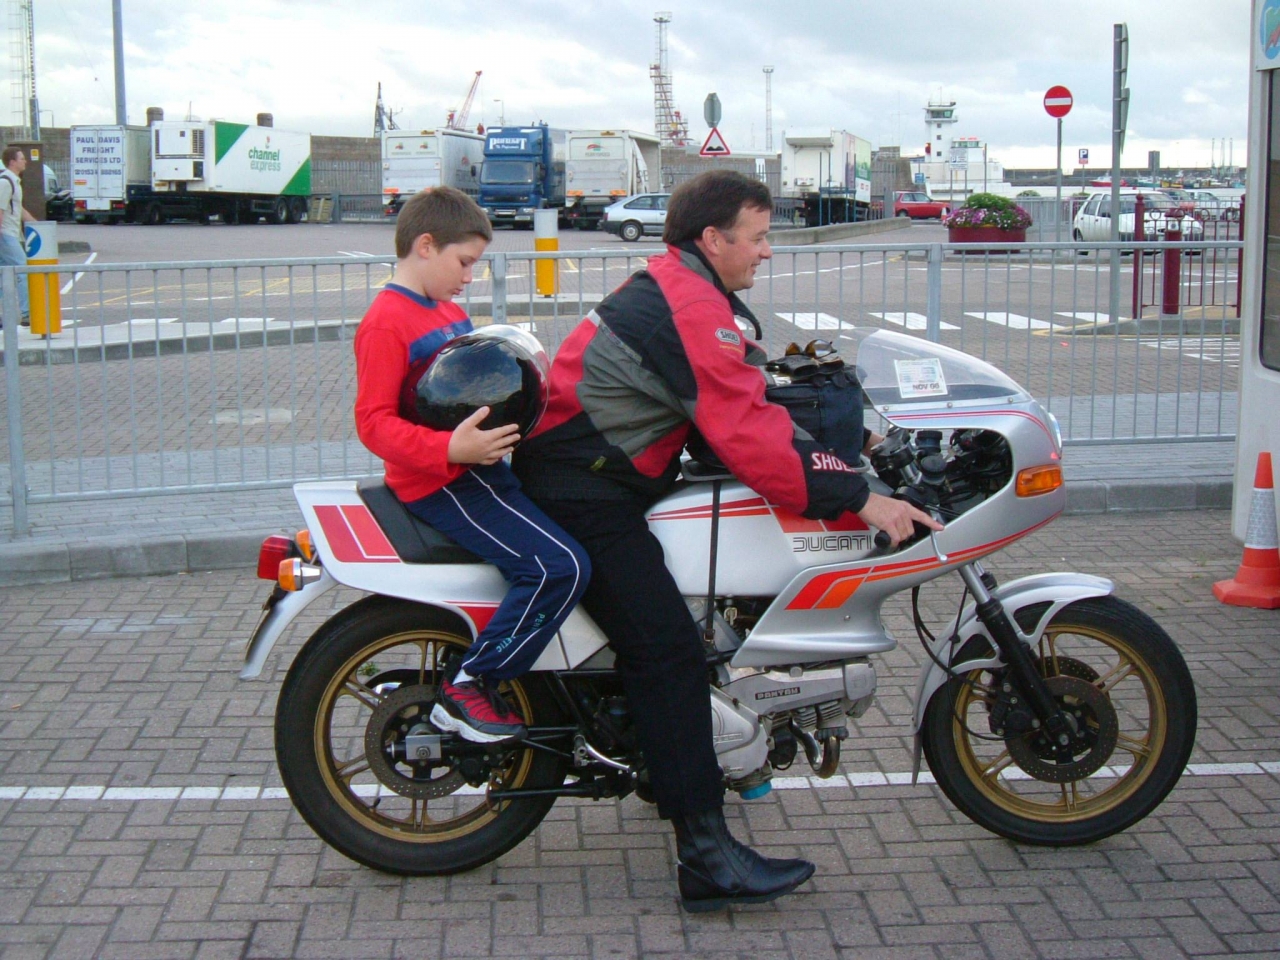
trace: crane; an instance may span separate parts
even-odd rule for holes
[[[461,106],[455,110],[451,110],[448,115],[446,125],[448,129],[460,130],[465,129],[470,109],[477,90],[482,72],[477,70],[464,100]]]

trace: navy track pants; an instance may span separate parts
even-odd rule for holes
[[[590,579],[590,564],[584,549],[528,499],[505,462],[491,465],[476,465],[441,490],[405,505],[413,514],[498,568],[511,587],[489,623],[480,632],[461,665],[468,675],[499,681],[513,678],[528,671],[579,600]]]

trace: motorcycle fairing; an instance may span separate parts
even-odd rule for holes
[[[892,649],[896,644],[881,622],[880,607],[888,597],[1000,549],[1050,522],[1065,509],[1065,487],[1035,497],[1018,497],[1012,479],[1000,491],[948,523],[936,539],[941,558],[928,538],[894,554],[873,553],[802,568],[780,591],[733,658],[734,666],[754,666],[863,656]],[[1057,462],[1060,453],[1038,403],[1028,401],[997,408],[957,409],[946,403],[930,409],[917,404],[900,411],[884,410],[887,419],[911,429],[981,429],[1004,435],[1012,452],[1014,477],[1021,468]],[[733,539],[733,526],[721,521],[720,556],[729,558],[741,551],[757,561],[768,546],[752,547],[750,541]],[[764,592],[743,589],[740,595],[759,596]],[[701,582],[706,580],[704,559]]]

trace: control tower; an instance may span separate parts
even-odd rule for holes
[[[955,100],[943,101],[929,101],[925,108],[926,116],[926,142],[931,146],[931,161],[945,163],[949,156],[952,137],[952,127],[958,120]]]

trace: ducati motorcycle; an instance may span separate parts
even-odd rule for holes
[[[769,791],[773,772],[805,764],[820,778],[838,773],[842,745],[877,692],[876,656],[897,646],[880,615],[889,597],[910,590],[915,625],[928,655],[915,686],[915,776],[923,760],[949,802],[982,827],[1018,842],[1054,846],[1085,844],[1126,829],[1150,813],[1178,782],[1194,744],[1197,699],[1184,658],[1165,631],[1100,577],[1071,572],[1036,573],[998,583],[982,559],[1047,525],[1063,511],[1062,442],[1055,419],[1018,384],[985,362],[931,342],[883,330],[851,338],[866,404],[888,423],[886,437],[861,466],[875,490],[909,500],[946,523],[895,546],[853,514],[818,522],[787,512],[712,466],[687,461],[676,488],[652,506],[647,518],[704,637],[716,751],[728,787],[750,800]],[[431,875],[465,871],[500,857],[533,831],[559,797],[618,798],[634,791],[649,800],[648,779],[607,640],[582,608],[575,611],[529,673],[500,687],[527,723],[527,739],[495,746],[472,743],[435,729],[428,720],[438,686],[491,616],[507,590],[502,575],[410,515],[380,481],[300,483],[294,489],[307,526],[297,537],[268,537],[259,556],[259,575],[277,583],[248,646],[242,679],[259,677],[275,643],[302,611],[339,583],[367,594],[324,622],[299,650],[284,679],[275,716],[275,748],[282,779],[295,807],[323,840],[355,861],[392,874]],[[958,585],[955,617],[933,633],[919,610],[920,585],[950,575]]]

